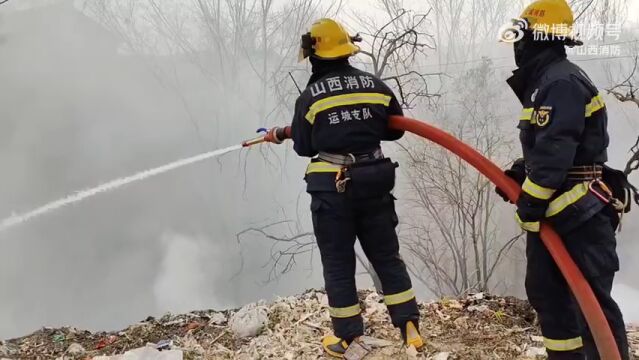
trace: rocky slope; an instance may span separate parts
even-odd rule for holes
[[[0,358],[17,359],[146,359],[140,352],[148,351],[147,358],[180,359],[324,359],[319,341],[323,335],[330,333],[330,320],[328,316],[326,296],[323,292],[314,290],[297,297],[282,298],[270,304],[260,303],[248,305],[241,309],[220,312],[214,311],[201,311],[180,315],[167,315],[159,319],[149,318],[122,331],[110,333],[92,333],[71,328],[56,329],[44,328],[29,336],[0,343]],[[402,347],[398,332],[390,324],[381,296],[371,291],[363,291],[360,296],[367,325],[367,336],[362,340],[373,349],[366,359],[516,359],[545,358],[535,319],[535,315],[527,302],[513,298],[490,297],[479,293],[460,300],[446,300],[419,304],[423,318],[421,330],[428,342],[427,348],[422,354]],[[639,332],[629,329],[635,351],[639,354]],[[139,349],[124,356],[115,356],[133,349]],[[173,349],[155,354],[157,348]]]

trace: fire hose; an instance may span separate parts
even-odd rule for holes
[[[609,324],[593,291],[583,274],[571,257],[558,234],[546,223],[542,223],[540,233],[542,240],[568,284],[585,318],[597,346],[601,359],[608,360],[622,360]],[[512,179],[504,174],[500,168],[473,148],[446,132],[424,122],[400,116],[392,116],[389,121],[389,127],[393,129],[407,131],[431,141],[452,152],[471,165],[486,177],[506,194],[513,204],[518,198],[522,188]],[[267,141],[267,136],[262,136],[246,141],[242,145],[246,147]],[[265,132],[267,129],[259,129],[258,132]],[[287,127],[287,136],[291,129]]]
[[[542,240],[567,282],[583,313],[597,346],[601,359],[610,360],[620,360],[621,357],[609,324],[591,288],[578,267],[571,257],[558,234],[547,223],[542,223],[540,235]],[[475,168],[506,193],[511,201],[516,202],[521,191],[520,186],[512,179],[505,175],[501,169],[474,149],[448,133],[426,123],[405,117],[392,116],[388,126],[394,129],[407,131],[438,144],[457,155]]]

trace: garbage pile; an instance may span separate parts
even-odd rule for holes
[[[221,311],[198,311],[181,315],[166,315],[158,319],[150,317],[122,331],[93,333],[72,328],[53,329],[44,328],[26,337],[0,342],[0,359],[23,359],[136,360],[157,359],[161,360],[222,359],[250,360],[255,359],[324,359],[320,343],[321,336],[331,333],[325,292],[312,290],[300,296],[281,298],[269,304],[262,302],[247,305],[237,310]],[[427,342],[427,349],[421,353],[402,346],[399,333],[390,323],[382,296],[373,291],[364,291],[359,293],[366,325],[366,336],[360,341],[372,350],[365,359],[424,359],[445,360],[468,359],[545,359],[545,351],[535,321],[536,315],[527,302],[514,298],[506,298],[475,294],[459,300],[449,299],[419,304],[423,318],[421,330]],[[639,356],[639,328],[630,328],[630,340]]]

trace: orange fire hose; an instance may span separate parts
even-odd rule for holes
[[[560,237],[548,224],[542,223],[541,230],[541,238],[561,271],[572,291],[582,311],[591,331],[602,360],[622,360],[610,327],[598,302],[590,286],[577,266],[567,251]],[[497,186],[505,192],[510,199],[514,202],[518,199],[521,189],[516,182],[504,174],[501,169],[474,149],[448,133],[426,123],[405,117],[393,116],[388,124],[391,128],[410,132],[434,142],[454,153],[474,167],[493,182]]]

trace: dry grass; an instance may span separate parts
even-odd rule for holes
[[[326,308],[326,294],[314,290],[297,297],[280,298],[272,304],[264,304],[269,314],[269,323],[259,336],[248,339],[236,339],[228,327],[228,320],[235,311],[203,311],[180,315],[167,315],[159,319],[149,318],[122,331],[113,333],[92,333],[69,328],[57,329],[45,328],[29,336],[4,342],[0,347],[0,359],[4,356],[13,359],[55,359],[63,356],[67,359],[90,359],[95,356],[117,354],[163,340],[172,340],[175,348],[183,349],[186,359],[324,359],[320,343],[322,336],[330,333],[330,321]],[[446,300],[419,304],[422,315],[421,331],[428,343],[426,350],[415,357],[421,359],[475,359],[531,359],[541,346],[535,321],[535,314],[527,302],[513,298],[493,297],[479,294],[459,300]],[[376,346],[368,359],[400,359],[413,358],[401,344],[399,333],[391,325],[381,296],[371,291],[360,292],[367,332],[366,341]],[[81,345],[88,351],[81,355],[72,356],[66,351],[73,342]],[[639,349],[639,336],[636,329],[630,329],[631,343]]]

